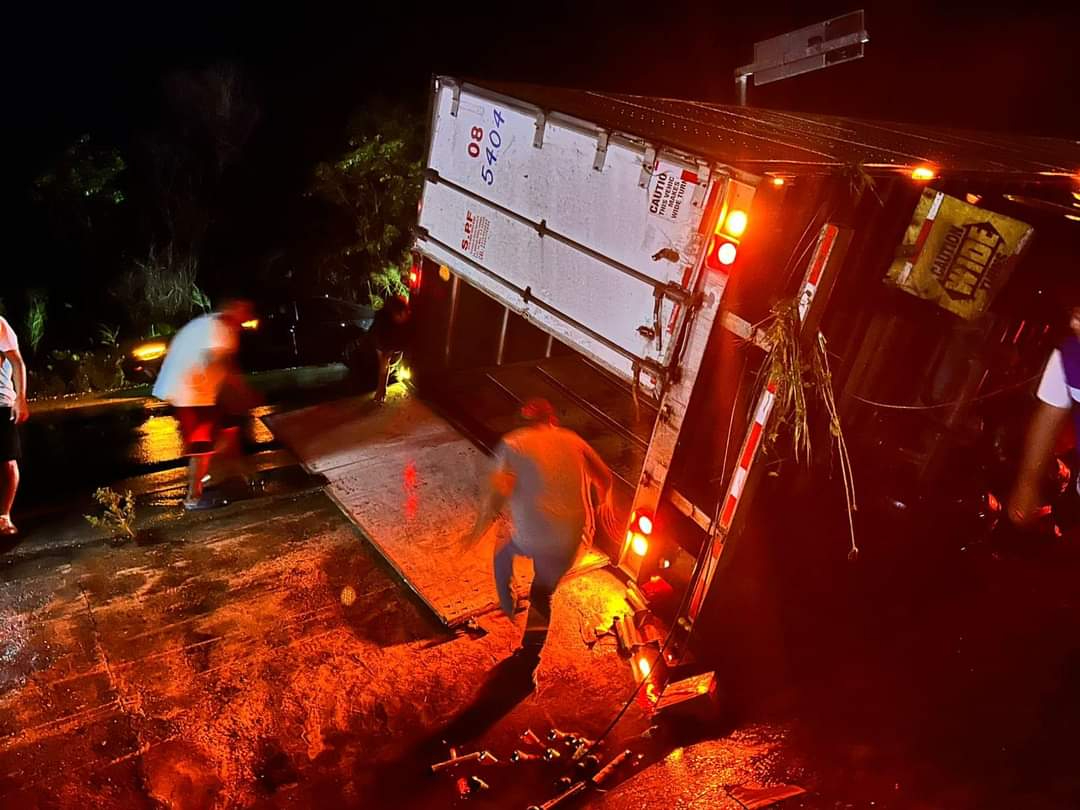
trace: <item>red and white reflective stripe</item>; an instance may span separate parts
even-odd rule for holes
[[[721,555],[723,546],[722,537],[730,528],[756,456],[760,448],[776,398],[777,384],[775,380],[771,380],[759,397],[753,420],[744,443],[727,492],[719,520],[720,532],[711,535],[704,569],[696,581],[688,612],[691,621],[696,620],[705,595],[708,591]]]
[[[723,509],[720,516],[720,528],[725,531],[730,527],[752,465],[765,434],[765,430],[774,405],[777,386],[775,380],[770,382],[759,398],[753,420],[739,458],[738,464],[733,474]]]
[[[726,535],[732,525],[752,467],[762,443],[776,399],[777,380],[771,379],[759,396],[751,425],[748,430],[720,512],[718,523],[707,542],[707,549],[702,569],[695,581],[687,615],[691,622],[695,621],[710,587],[722,552]],[[799,292],[800,328],[812,304],[839,233],[839,228],[829,222],[822,229],[810,265]],[[936,200],[930,211],[935,217],[941,203]]]
[[[800,321],[804,321],[818,288],[822,274],[826,266],[836,240],[839,230],[837,226],[830,223],[824,227],[819,237],[799,299],[799,313]]]
[[[905,262],[903,270],[899,278],[899,283],[906,283],[925,245],[941,207],[945,194],[941,192],[937,192],[929,210],[922,224],[914,246],[914,254]]]

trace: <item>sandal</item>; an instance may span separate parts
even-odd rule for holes
[[[211,494],[205,494],[197,499],[185,499],[183,502],[183,507],[185,511],[200,511],[220,508],[228,505],[229,501],[227,499]]]

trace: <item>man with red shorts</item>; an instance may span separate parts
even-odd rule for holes
[[[194,319],[177,332],[172,341],[153,390],[154,396],[171,404],[180,427],[185,453],[190,457],[187,490],[184,506],[188,511],[223,506],[225,501],[204,492],[211,460],[217,453],[234,460],[240,457],[240,435],[248,406],[254,401],[236,363],[242,324],[255,316],[252,304],[244,299],[226,300],[220,310]]]

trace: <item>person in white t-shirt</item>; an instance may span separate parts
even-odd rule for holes
[[[172,341],[153,389],[153,395],[171,404],[180,427],[186,454],[190,456],[187,494],[184,503],[185,509],[192,510],[224,505],[224,500],[207,496],[204,492],[212,457],[218,453],[230,459],[239,457],[240,433],[243,417],[254,398],[243,379],[236,362],[242,324],[254,318],[254,308],[248,300],[228,300],[219,311],[195,318],[177,332]]]
[[[1047,362],[1037,392],[1038,404],[1028,431],[1016,483],[1009,499],[1008,513],[1012,522],[1023,527],[1035,521],[1042,500],[1040,490],[1047,464],[1053,455],[1055,446],[1070,415],[1074,416],[1078,427],[1076,439],[1080,440],[1080,306],[1071,310],[1069,323],[1072,334],[1059,348],[1054,350]]]
[[[26,367],[19,349],[17,337],[7,320],[0,316],[0,537],[10,537],[19,533],[11,518],[11,512],[19,482],[19,461],[21,453],[17,426],[26,421],[30,413],[27,401],[27,380]]]
[[[517,652],[534,668],[547,635],[553,594],[561,578],[571,569],[582,547],[592,542],[595,525],[590,487],[595,487],[599,496],[600,516],[607,532],[615,529],[612,502],[613,475],[597,454],[578,434],[558,426],[551,404],[539,399],[526,403],[521,414],[532,425],[507,433],[495,451],[496,469],[490,480],[490,490],[472,530],[461,541],[466,549],[480,540],[508,502],[514,527],[512,539],[495,547],[494,570],[496,589],[503,612],[512,617],[517,602],[512,589],[513,560],[519,556],[531,558],[535,569],[523,647]]]

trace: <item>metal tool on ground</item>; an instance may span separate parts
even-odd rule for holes
[[[531,805],[527,810],[552,810],[572,798],[584,792],[588,788],[589,783],[585,781],[581,781],[574,784],[555,797],[540,805]]]
[[[591,778],[584,779],[571,785],[555,797],[540,805],[532,805],[527,810],[553,810],[591,787],[597,787],[610,777],[612,773],[632,755],[631,750],[625,750],[613,758],[613,759]]]
[[[560,743],[570,750],[575,752],[583,746],[591,747],[595,742],[577,733],[562,731],[553,727],[547,734],[548,741],[554,743]]]
[[[586,754],[578,762],[576,766],[579,772],[583,774],[591,771],[598,767],[600,763],[600,757],[594,754]]]
[[[547,738],[549,742],[561,742],[566,740],[575,736],[572,732],[566,732],[553,727],[547,734]]]
[[[530,729],[526,729],[520,736],[520,739],[526,742],[534,745],[542,749],[547,748],[541,739]]]
[[[591,782],[595,785],[599,785],[611,776],[613,772],[629,758],[631,757],[633,752],[627,749],[616,755],[613,759],[591,778]]]
[[[490,790],[490,785],[476,775],[472,775],[468,777],[468,784],[469,788],[472,793]]]
[[[572,762],[577,762],[587,755],[591,748],[596,745],[594,741],[587,741],[581,740],[575,747],[571,759]]]
[[[494,764],[498,762],[497,758],[488,751],[484,750],[453,757],[447,760],[431,765],[431,771],[434,773],[469,762],[475,762],[481,764],[489,763]]]
[[[520,750],[514,750],[509,757],[509,761],[512,763],[516,763],[526,761],[533,761],[542,759],[542,755],[527,752]]]

